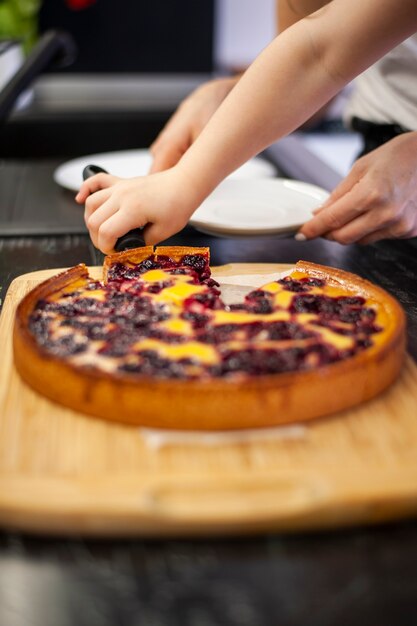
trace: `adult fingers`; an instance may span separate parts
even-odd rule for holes
[[[88,180],[84,181],[78,193],[75,198],[78,203],[83,204],[86,200],[88,196],[102,189],[104,189],[114,184],[119,179],[116,177],[109,174],[100,173],[87,179]]]
[[[330,231],[326,235],[327,238],[342,244],[349,244],[357,242],[372,234],[382,230],[389,230],[394,223],[394,220],[389,220],[385,218],[383,212],[377,213],[374,211],[362,214],[357,218],[351,221],[340,228]]]
[[[360,159],[359,161],[355,162],[349,172],[339,183],[332,191],[327,199],[322,206],[327,206],[338,200],[351,191],[362,179],[366,171],[364,164]]]
[[[311,239],[339,229],[366,211],[367,207],[361,199],[360,193],[356,193],[355,189],[343,196],[338,200],[331,204],[323,207],[314,217],[303,225],[298,234],[300,239]]]
[[[417,219],[414,211],[407,210],[393,202],[384,202],[381,200],[373,204],[372,208],[340,229],[336,229],[328,233],[335,240],[345,244],[355,242],[368,243],[384,238],[408,238],[417,235]]]
[[[417,236],[417,226],[413,225],[407,225],[407,223],[401,222],[398,225],[380,229],[375,231],[368,235],[358,240],[357,243],[362,245],[373,243],[385,239],[405,239]]]
[[[314,215],[318,214],[353,190],[356,185],[360,182],[363,176],[364,169],[361,163],[356,162],[349,173],[333,190],[322,204],[312,211]]]
[[[381,240],[386,239],[393,238],[388,229],[380,229],[372,233],[357,240],[356,243],[361,245],[365,245],[373,243]]]

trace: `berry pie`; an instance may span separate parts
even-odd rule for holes
[[[25,296],[17,310],[14,331],[14,356],[17,369],[26,383],[55,402],[94,416],[133,424],[174,429],[232,429],[267,426],[305,420],[333,413],[366,401],[385,389],[399,374],[405,351],[405,317],[400,305],[382,289],[355,275],[336,269],[299,261],[292,272],[248,293],[242,303],[224,304],[218,283],[211,276],[208,248],[156,247],[149,246],[108,256],[105,260],[103,281],[92,280],[85,265],[78,265],[42,283]]]

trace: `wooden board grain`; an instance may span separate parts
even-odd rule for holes
[[[13,366],[11,336],[16,303],[30,289],[59,270],[48,270],[25,275],[13,281],[6,297],[0,324],[0,525],[25,531],[54,534],[73,533],[96,536],[185,536],[206,534],[260,532],[275,530],[292,531],[352,524],[377,522],[417,514],[417,365],[408,357],[399,380],[384,394],[359,408],[308,424],[231,434],[178,433],[170,434],[110,423],[82,415],[54,404],[29,389],[20,379]],[[214,273],[222,277],[263,275],[284,270],[288,266],[241,264],[217,268]],[[92,268],[91,273],[99,276],[100,268]]]

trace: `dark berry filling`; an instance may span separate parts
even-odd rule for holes
[[[294,297],[290,309],[291,312],[298,313],[310,313],[331,316],[337,314],[340,307],[337,300],[326,296],[309,294],[310,295],[299,295]]]
[[[309,291],[313,287],[321,287],[325,284],[323,280],[311,278],[293,279],[290,277],[286,277],[277,281],[277,283],[281,284],[284,288],[284,289],[292,292],[304,292]]]
[[[251,313],[262,314],[268,314],[273,311],[273,307],[272,294],[260,289],[258,289],[249,293],[245,298],[245,309]]]
[[[191,359],[183,359],[176,361],[171,361],[159,355],[156,351],[150,350],[145,350],[139,353],[137,360],[124,363],[119,366],[119,371],[132,374],[148,376],[165,379],[172,378],[177,379],[197,377],[197,374],[190,374],[189,368],[195,364]]]
[[[181,314],[181,319],[191,322],[193,328],[198,329],[203,328],[208,322],[210,318],[206,315],[202,313],[196,311],[188,310]]]
[[[212,290],[205,292],[196,294],[185,300],[184,304],[185,308],[192,310],[203,311],[206,309],[224,309],[224,305],[218,296],[217,292]]]
[[[185,266],[190,267],[197,272],[202,280],[209,278],[211,273],[208,265],[208,261],[206,257],[197,253],[192,255],[186,255],[182,257],[181,265]]]
[[[195,378],[199,376],[234,376],[240,373],[254,376],[307,369],[328,364],[352,355],[372,345],[372,335],[382,330],[375,324],[376,312],[365,304],[365,299],[359,296],[332,297],[311,292],[312,288],[325,286],[325,281],[312,278],[295,279],[287,277],[277,281],[284,289],[295,294],[289,309],[292,319],[288,321],[269,321],[264,318],[249,322],[218,324],[212,322],[217,310],[239,311],[251,314],[267,315],[275,311],[274,294],[261,289],[254,290],[247,295],[244,302],[225,306],[219,296],[218,283],[211,278],[205,255],[185,255],[178,263],[167,256],[152,257],[136,265],[115,264],[109,269],[108,283],[105,287],[98,281],[89,281],[87,291],[105,289],[105,299],[89,297],[84,290],[69,292],[56,301],[40,300],[29,319],[29,329],[47,350],[62,357],[76,355],[86,350],[88,340],[102,341],[98,354],[122,359],[118,369],[127,374],[165,378]],[[187,276],[187,283],[206,286],[206,290],[185,300],[180,318],[191,323],[194,333],[191,340],[212,346],[218,351],[219,363],[207,366],[190,357],[178,360],[162,357],[154,350],[139,350],[136,345],[143,339],[155,340],[165,344],[179,344],[189,342],[190,338],[157,325],[171,317],[170,306],[160,302],[155,302],[151,297],[174,285],[174,279],[150,283],[141,280],[141,274],[153,269],[161,269],[170,274]],[[321,339],[319,326],[339,334],[352,337],[352,348],[341,350]],[[315,317],[311,322],[318,329],[311,330],[297,322],[297,314],[312,313]],[[55,326],[75,331],[53,338],[52,326],[55,319]],[[296,345],[271,347],[269,342],[282,342],[286,341],[301,342]],[[243,347],[237,350],[231,342],[238,342]],[[262,349],[262,341],[269,343]]]
[[[265,324],[265,328],[268,334],[268,338],[271,340],[301,340],[311,338],[317,335],[313,332],[307,330],[297,323],[291,322],[279,321]]]
[[[312,368],[318,365],[322,366],[328,364],[337,360],[337,355],[330,345],[318,344],[313,346],[303,347],[294,347],[278,351],[266,349],[265,350],[253,349],[234,351],[224,354],[220,367],[220,375],[228,375],[243,372],[252,375],[261,375],[274,374]]]
[[[150,284],[147,288],[147,292],[149,293],[156,294],[160,293],[162,290],[172,285],[174,283],[167,281],[163,281],[159,282]]]
[[[252,291],[246,295],[245,300],[247,302],[256,301],[270,297],[271,297],[271,294],[261,289],[257,289],[257,290]]]
[[[71,334],[69,335],[65,335],[56,339],[49,338],[43,345],[51,353],[61,357],[67,357],[84,352],[87,348],[87,341],[79,337],[75,337]]]
[[[42,312],[38,310],[31,314],[29,319],[28,326],[30,331],[37,339],[40,344],[43,346],[48,339],[50,335],[50,325],[53,318],[52,316],[45,316]]]
[[[198,337],[199,341],[205,343],[218,345],[223,343],[227,341],[232,341],[235,337],[236,332],[243,332],[244,329],[240,325],[236,324],[223,324],[225,325],[213,326],[207,326],[204,331],[199,334]]]
[[[107,327],[109,325],[101,320],[89,321],[72,318],[63,320],[60,324],[60,326],[73,328],[81,331],[91,340],[107,340],[113,331]]]
[[[109,268],[107,278],[108,282],[129,280],[136,277],[140,276],[140,271],[135,267],[127,266],[121,263],[115,263]]]
[[[252,302],[247,302],[247,310],[252,313],[258,314],[262,314],[264,315],[272,313],[274,309],[271,300],[267,298],[260,298]]]

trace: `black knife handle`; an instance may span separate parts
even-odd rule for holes
[[[131,230],[124,235],[117,239],[114,248],[116,252],[120,252],[126,250],[135,248],[145,246],[145,243],[143,235],[143,228],[137,228]],[[105,169],[93,164],[88,164],[83,170],[83,180],[84,180],[99,173],[108,173]]]
[[[92,164],[88,164],[90,165],[85,166],[83,170],[82,175],[84,181],[90,177],[91,177],[99,173],[108,173],[105,169],[99,166]]]

